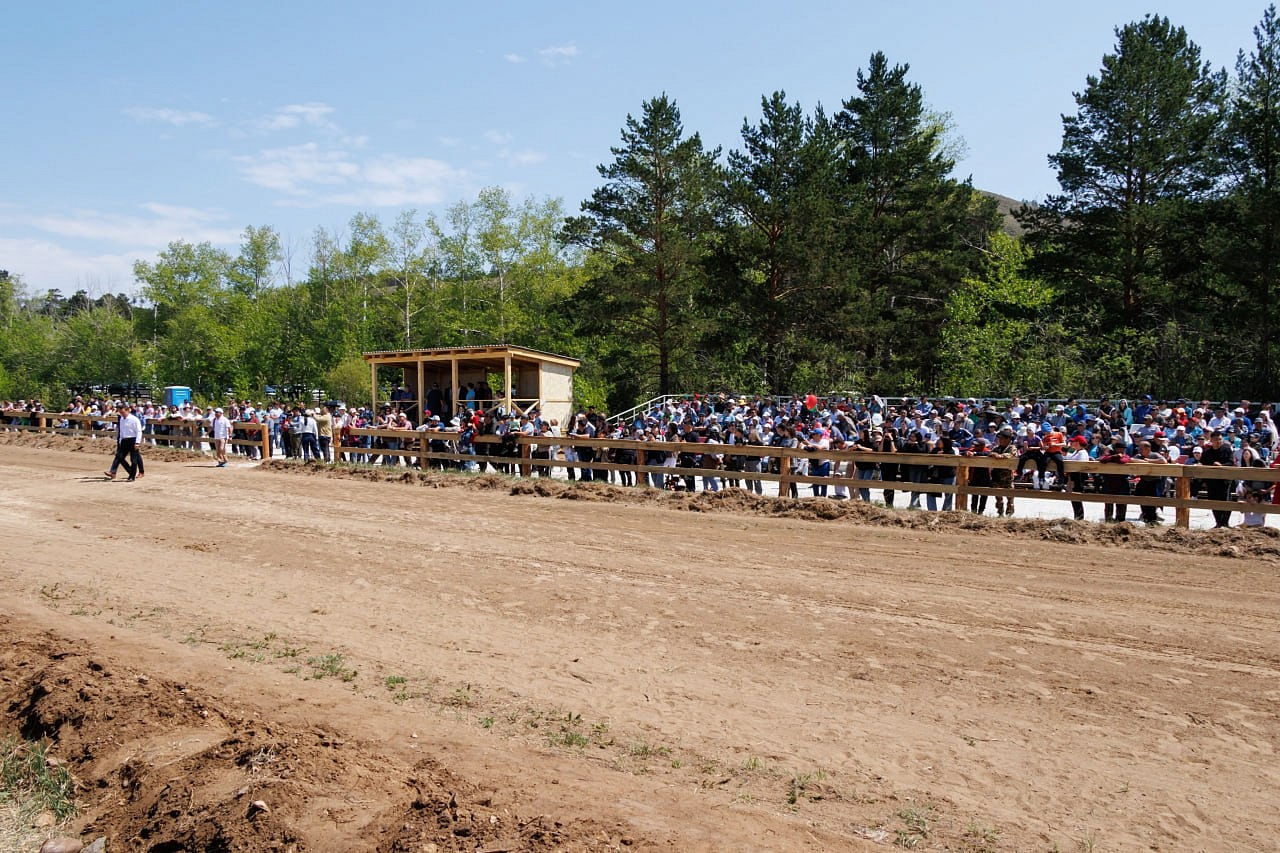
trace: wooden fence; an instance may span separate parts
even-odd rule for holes
[[[1064,462],[1066,474],[1122,475],[1173,479],[1172,495],[1152,496],[1085,491],[1029,491],[1024,489],[970,486],[970,471],[977,469],[1016,469],[1018,460],[933,454],[880,453],[828,450],[813,453],[804,449],[680,442],[649,442],[614,439],[559,438],[549,443],[545,437],[518,436],[516,456],[473,454],[431,451],[429,441],[455,441],[458,431],[418,431],[354,429],[350,435],[395,440],[400,444],[395,448],[333,446],[336,457],[396,457],[405,461],[416,460],[425,467],[432,462],[480,462],[510,466],[522,476],[531,476],[535,469],[553,469],[633,472],[639,482],[644,475],[684,477],[708,476],[743,481],[777,482],[780,495],[788,495],[791,485],[818,485],[954,496],[955,509],[966,510],[970,495],[1015,499],[1019,497],[1070,502],[1115,504],[1174,508],[1176,527],[1189,528],[1191,509],[1244,511],[1245,504],[1237,501],[1216,501],[1193,497],[1193,482],[1209,480],[1280,482],[1280,469],[1247,468],[1134,462],[1123,464],[1092,462]],[[671,453],[780,459],[817,458],[831,461],[833,473],[826,477],[792,473],[792,464],[779,465],[777,471],[750,472],[717,468],[670,467],[661,463]],[[954,469],[954,484],[856,479],[854,465],[859,462]],[[608,449],[636,450],[636,463],[566,461],[562,458],[534,458],[533,449],[551,447],[595,448],[602,457]],[[1249,511],[1280,515],[1280,505],[1249,505]],[[493,448],[503,440],[496,436],[476,436],[476,444]]]
[[[8,413],[0,413],[0,429],[8,429],[79,436],[108,437],[114,440],[116,433],[114,425],[118,418],[116,414],[100,415],[80,415],[61,413]],[[171,433],[164,435],[146,432],[142,441],[171,446],[194,446],[196,450],[213,444],[213,438],[207,434],[207,422],[186,420],[180,418],[148,419],[147,426],[152,429],[156,426],[168,428]],[[263,424],[232,421],[232,437],[228,445],[257,447],[263,459],[271,457],[271,445],[268,426]],[[68,427],[56,426],[62,422],[68,422]]]
[[[1124,465],[1094,462],[1065,462],[1066,473],[1165,478],[1173,480],[1172,495],[1152,496],[1085,491],[1032,491],[1015,488],[978,487],[970,484],[971,469],[1016,469],[1017,460],[933,454],[875,453],[844,450],[807,451],[803,449],[699,443],[567,438],[516,436],[514,456],[430,451],[430,441],[456,441],[458,431],[417,431],[353,429],[351,435],[398,442],[398,447],[352,447],[333,444],[334,457],[391,457],[426,465],[437,462],[504,464],[523,476],[559,469],[599,472],[631,471],[640,482],[647,474],[668,477],[701,477],[778,483],[779,495],[787,495],[794,484],[954,496],[955,508],[965,510],[971,495],[1016,499],[1020,497],[1059,501],[1174,508],[1176,527],[1189,527],[1191,509],[1244,511],[1245,504],[1237,501],[1214,501],[1193,496],[1193,482],[1209,480],[1280,482],[1280,469],[1245,468],[1134,462]],[[116,415],[75,415],[60,413],[9,413],[0,413],[0,428],[52,433],[114,437]],[[831,460],[833,474],[826,476],[793,473],[793,464],[779,464],[776,469],[752,472],[715,468],[671,467],[663,463],[669,454],[751,457],[778,461],[803,458]],[[868,480],[857,479],[854,469],[857,462],[894,464],[922,469],[954,468],[954,483]],[[205,422],[162,418],[147,423],[175,430],[169,435],[146,434],[145,439],[168,445],[212,445],[213,439],[205,434]],[[609,449],[636,451],[635,464],[598,460],[590,462],[535,457],[535,448],[593,448],[603,457]],[[233,421],[232,445],[258,447],[263,458],[271,457],[271,443],[267,425]],[[498,436],[476,436],[477,446],[496,450],[503,442]],[[1280,505],[1248,505],[1249,511],[1280,515]]]

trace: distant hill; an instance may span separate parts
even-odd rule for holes
[[[998,210],[1002,218],[1002,230],[1007,234],[1014,237],[1021,238],[1025,231],[1012,214],[1016,210],[1023,206],[1024,202],[1015,199],[992,192],[981,190],[977,190],[983,195],[996,201]],[[1036,206],[1034,202],[1025,202],[1031,206]]]

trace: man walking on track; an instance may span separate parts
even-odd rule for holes
[[[142,434],[141,421],[133,414],[131,405],[124,403],[119,406],[117,426],[118,438],[117,451],[110,468],[104,475],[109,479],[115,479],[117,468],[123,467],[128,475],[127,480],[131,482],[143,474],[143,463],[137,444]]]
[[[212,433],[217,463],[216,467],[225,467],[228,463],[226,449],[228,442],[231,438],[232,428],[231,421],[225,416],[223,408],[215,408],[215,414],[212,424]]]

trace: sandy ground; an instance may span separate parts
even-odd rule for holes
[[[81,782],[82,813],[67,830],[124,850],[805,850],[1279,850],[1280,584],[1274,540],[1240,532],[1054,536],[991,521],[970,530],[936,517],[914,525],[858,515],[800,517],[743,507],[602,498],[602,487],[515,490],[497,478],[450,489],[424,479],[401,483],[245,467],[216,470],[209,461],[174,453],[149,456],[146,478],[132,484],[104,481],[100,453],[1,445],[0,694],[4,731],[48,737]]]

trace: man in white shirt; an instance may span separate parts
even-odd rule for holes
[[[222,408],[218,407],[214,411],[211,429],[217,463],[216,467],[225,467],[228,463],[226,452],[227,444],[231,437],[232,427],[231,422],[226,416]]]
[[[110,468],[104,475],[109,479],[115,479],[118,467],[123,467],[128,475],[127,480],[131,482],[144,473],[142,458],[137,446],[142,434],[141,422],[132,412],[132,406],[127,403],[121,403],[118,408],[117,432],[118,438],[117,451]]]

